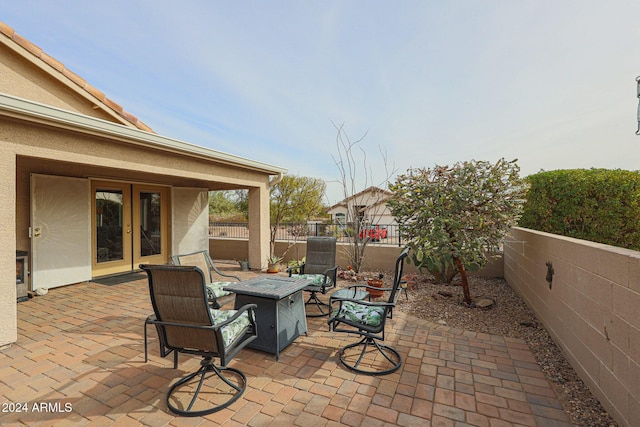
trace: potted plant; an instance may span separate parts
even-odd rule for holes
[[[275,273],[279,272],[279,264],[282,260],[282,257],[275,255],[270,255],[267,259],[267,272],[270,273]]]
[[[383,274],[379,274],[377,278],[374,278],[368,279],[367,284],[372,287],[382,288],[384,285],[383,279],[384,275]],[[367,289],[371,297],[376,298],[382,297],[384,292],[385,291],[379,290]]]
[[[407,286],[409,290],[413,290],[414,287],[417,283],[417,274],[413,273],[410,273],[403,276],[402,281],[402,288],[407,288]]]

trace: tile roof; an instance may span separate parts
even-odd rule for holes
[[[101,102],[107,108],[114,112],[123,119],[133,125],[138,129],[150,132],[155,132],[149,127],[132,114],[124,110],[122,106],[105,96],[105,94],[93,86],[88,83],[81,77],[69,70],[64,64],[47,54],[39,47],[15,32],[13,28],[0,21],[0,32],[34,56],[63,76],[72,84],[76,85]]]

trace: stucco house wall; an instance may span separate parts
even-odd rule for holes
[[[168,197],[169,229],[164,239],[170,239],[170,253],[162,253],[163,260],[168,261],[169,256],[183,250],[208,248],[208,190],[248,189],[249,195],[249,221],[253,231],[247,254],[255,268],[261,267],[269,251],[269,187],[272,179],[285,173],[287,169],[227,154],[156,134],[146,125],[34,45],[18,35],[8,26],[0,22],[0,177],[3,181],[0,192],[3,202],[0,207],[0,348],[17,340],[16,289],[13,260],[16,249],[31,250],[36,236],[30,219],[34,204],[32,185],[35,178],[51,176],[88,184],[78,187],[90,189],[93,181],[119,182],[128,185],[142,185],[166,188]],[[74,230],[74,240],[92,240],[90,228]],[[92,214],[88,203],[74,212],[88,221]],[[68,263],[86,263],[86,260],[67,259]],[[56,251],[55,242],[50,242],[51,251]],[[30,260],[33,266],[34,253],[32,249]],[[87,201],[92,196],[87,189]],[[91,265],[83,270],[91,272]]]
[[[337,221],[338,215],[342,215],[345,221],[351,221],[359,215],[363,216],[366,222],[373,225],[379,224],[382,225],[391,225],[396,224],[395,219],[384,201],[389,198],[392,193],[386,190],[375,187],[370,187],[362,191],[348,197],[336,204],[330,207],[327,211],[333,221]]]

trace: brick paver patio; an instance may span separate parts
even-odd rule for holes
[[[353,335],[328,332],[325,318],[308,318],[309,334],[299,338],[282,352],[278,361],[270,354],[250,349],[243,350],[230,364],[247,374],[248,386],[244,395],[228,408],[206,417],[194,418],[176,417],[166,409],[165,396],[168,386],[179,377],[198,368],[200,358],[181,355],[178,370],[174,370],[171,356],[165,359],[158,357],[156,331],[150,328],[150,361],[144,364],[143,347],[143,322],[151,310],[146,279],[112,286],[86,283],[51,290],[46,295],[18,304],[18,342],[0,351],[0,425],[85,425],[89,426],[128,425],[162,426],[167,425],[282,426],[295,425],[307,427],[339,425],[358,426],[398,425],[405,426],[570,426],[568,418],[524,341],[498,336],[453,329],[425,321],[394,311],[394,318],[388,324],[387,342],[399,350],[404,360],[402,368],[394,374],[378,377],[357,375],[338,364],[337,349],[357,339]]]

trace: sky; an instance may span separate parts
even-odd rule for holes
[[[358,141],[353,170],[357,190],[370,185],[384,186],[385,179],[412,168],[448,165],[467,160],[518,159],[522,177],[543,170],[583,168],[640,169],[640,136],[636,136],[638,100],[636,77],[640,75],[640,3],[636,0],[420,0],[226,1],[208,0],[0,1],[0,20],[87,81],[161,135],[285,168],[293,175],[321,178],[327,183],[327,205],[345,198],[340,176],[337,127],[352,142]]]

